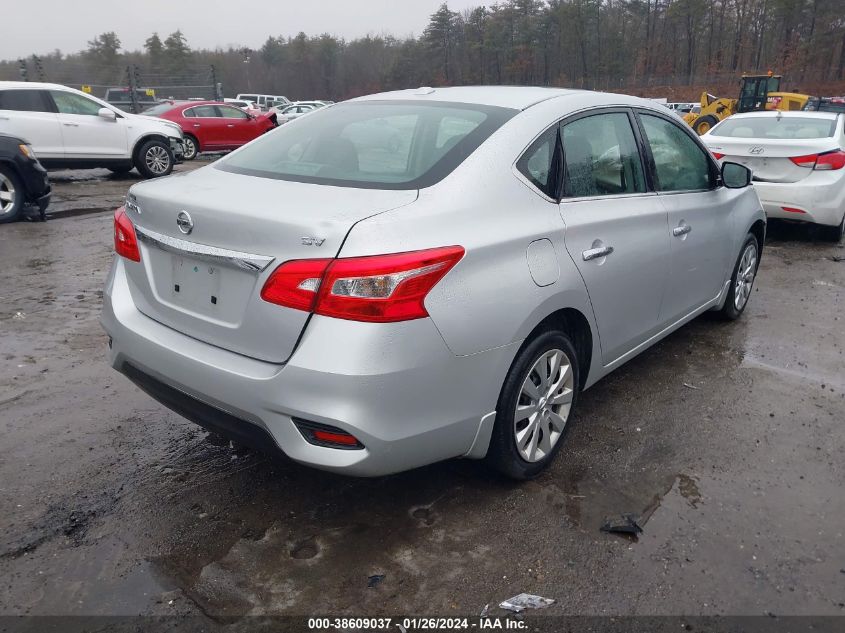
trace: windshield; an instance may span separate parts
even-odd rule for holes
[[[324,107],[284,125],[217,163],[215,167],[226,171],[262,177],[339,186],[387,189],[415,189],[432,185],[450,173],[486,139],[518,111],[506,108],[441,102],[420,103],[404,101],[364,101]]]
[[[725,120],[717,126],[710,132],[711,136],[742,138],[783,139],[812,139],[825,138],[833,136],[837,119],[809,117],[784,117],[768,116],[766,117],[730,118]]]

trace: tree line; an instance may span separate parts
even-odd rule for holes
[[[260,48],[192,49],[180,30],[165,36],[151,34],[141,51],[124,51],[116,33],[103,33],[89,42],[87,50],[69,55],[56,51],[38,58],[36,66],[24,59],[31,78],[74,84],[126,85],[126,66],[138,66],[142,84],[165,86],[211,81],[210,67],[228,95],[248,91],[285,95],[292,99],[320,98],[337,100],[383,90],[429,85],[518,84],[564,86],[623,91],[654,96],[694,96],[703,87],[733,90],[740,73],[774,71],[785,76],[784,88],[816,94],[845,93],[845,12],[842,0],[503,0],[456,13],[445,2],[432,15],[421,36],[398,39],[389,35],[371,35],[347,40],[328,35],[269,36]],[[18,79],[19,61],[0,62],[0,79]]]

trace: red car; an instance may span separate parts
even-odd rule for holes
[[[257,116],[249,114],[234,106],[214,101],[190,101],[161,103],[143,113],[176,122],[184,131],[184,160],[191,160],[200,152],[236,149],[277,126],[275,113],[269,112]]]

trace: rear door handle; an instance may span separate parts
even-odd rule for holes
[[[682,226],[675,227],[672,232],[673,236],[678,237],[690,233],[692,229],[691,225],[680,225]]]
[[[65,126],[72,127],[78,127],[79,125],[80,124],[66,122],[62,124]]]
[[[235,127],[234,124],[227,124],[228,129],[229,128],[231,128]]]
[[[582,256],[584,261],[590,261],[599,258],[604,257],[613,253],[615,249],[611,246],[603,246],[605,247],[594,248],[586,250],[582,252]]]
[[[197,128],[201,126],[200,124],[193,124],[193,127]]]

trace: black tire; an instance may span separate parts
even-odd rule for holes
[[[756,238],[753,234],[749,234],[746,239],[741,249],[731,277],[730,287],[723,307],[720,313],[722,317],[728,320],[736,320],[741,316],[745,309],[751,294],[759,265],[760,259],[760,246]],[[740,272],[740,267],[747,250],[753,244],[755,258],[753,274],[742,304],[737,307],[737,278]]]
[[[718,118],[712,115],[705,115],[700,117],[693,122],[692,129],[699,135],[703,135],[715,126],[719,122]]]
[[[174,166],[174,157],[172,152],[168,143],[162,140],[157,139],[153,139],[143,143],[136,153],[135,158],[135,166],[140,174],[145,178],[155,178],[169,175],[172,171]]]
[[[826,226],[820,227],[823,239],[836,243],[840,242],[845,236],[845,216],[844,214],[842,220],[839,225],[833,226]]]
[[[197,156],[199,152],[199,142],[193,135],[185,134],[183,141],[183,147],[184,149],[183,160],[187,161],[194,160]]]
[[[518,480],[526,480],[537,476],[550,464],[565,441],[580,391],[580,369],[575,348],[567,335],[559,330],[548,330],[540,333],[522,347],[514,360],[503,385],[497,405],[496,419],[487,455],[485,460],[489,466],[509,477]],[[516,407],[520,401],[523,384],[534,372],[534,368],[544,354],[557,349],[565,354],[571,369],[571,400],[563,428],[549,452],[536,461],[529,461],[521,455],[517,443]],[[530,418],[524,422],[530,424]]]
[[[108,167],[109,171],[116,175],[124,175],[130,172],[134,167],[134,165],[125,165],[127,166],[112,167]]]
[[[9,223],[20,219],[23,213],[25,201],[25,192],[20,179],[15,171],[11,168],[4,165],[0,165],[0,193],[2,193],[4,199],[0,199],[0,223]]]

